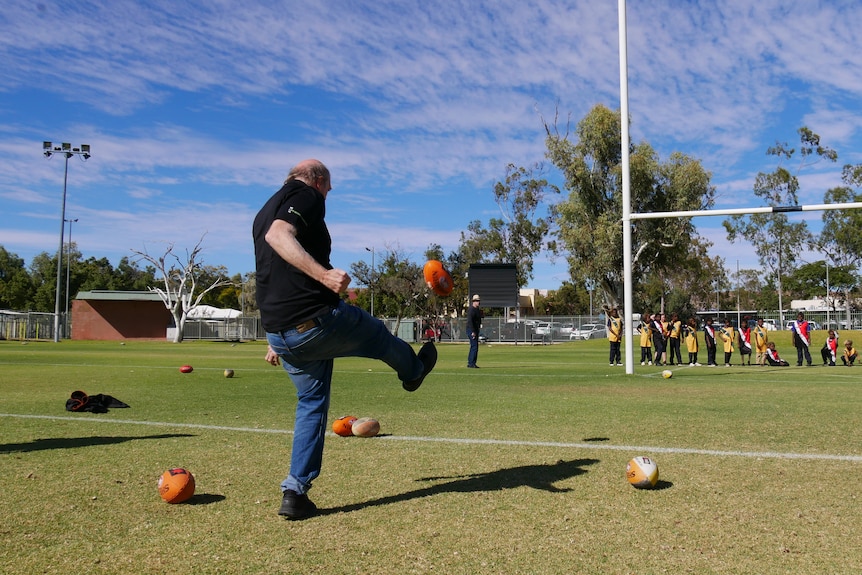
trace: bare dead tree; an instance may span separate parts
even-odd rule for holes
[[[173,339],[174,344],[183,341],[183,330],[188,314],[196,307],[207,293],[219,287],[233,283],[229,279],[219,276],[206,287],[202,289],[198,284],[199,273],[204,263],[199,259],[205,233],[191,251],[186,250],[185,259],[174,253],[174,244],[169,244],[164,253],[157,258],[146,251],[130,250],[137,256],[136,261],[144,260],[152,264],[161,275],[164,287],[148,287],[148,290],[158,294],[173,317],[176,328]]]

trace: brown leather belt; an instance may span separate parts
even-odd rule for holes
[[[297,333],[303,333],[311,329],[317,325],[316,319],[311,319],[299,324],[294,328]]]
[[[329,314],[332,312],[332,308],[328,308],[316,316],[305,321],[297,325],[293,328],[297,333],[301,334],[319,325],[319,319],[324,316]]]

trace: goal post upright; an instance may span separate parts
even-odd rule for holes
[[[632,220],[757,214],[762,213],[784,213],[862,208],[862,202],[742,208],[642,213],[632,213],[630,183],[629,125],[627,63],[627,45],[626,0],[618,0],[619,24],[621,146],[622,182],[623,267],[624,285],[623,320],[624,329],[625,371],[628,375],[634,374],[633,339],[633,291]]]
[[[632,309],[633,305],[632,282],[632,238],[629,139],[628,83],[627,78],[627,45],[626,4],[625,0],[618,0],[619,6],[620,97],[621,147],[622,181],[623,258],[624,291],[623,314],[623,330],[631,333]],[[634,368],[632,338],[630,334],[625,340],[625,370],[627,374],[633,374]]]

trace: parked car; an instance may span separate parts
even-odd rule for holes
[[[603,324],[593,323],[580,325],[580,328],[572,330],[569,335],[569,339],[582,339],[584,340],[602,338],[606,337],[606,329]]]
[[[561,330],[561,324],[558,322],[540,322],[535,325],[534,333],[537,335],[542,335],[556,337],[560,336]]]
[[[832,320],[824,323],[821,328],[825,330],[831,329],[835,330],[858,329],[859,325],[857,321],[851,321],[851,328],[847,328],[848,324],[847,320],[837,321]]]

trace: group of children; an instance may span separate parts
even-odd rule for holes
[[[697,322],[696,318],[690,318],[684,325],[676,312],[669,317],[665,314],[652,314],[645,312],[642,316],[638,329],[640,334],[641,356],[641,365],[682,365],[681,348],[684,340],[688,353],[689,365],[701,365],[697,360],[699,349],[697,335]],[[653,360],[653,347],[655,351]]]
[[[828,332],[828,336],[826,341],[821,349],[821,354],[824,365],[835,366],[838,350],[838,338],[836,332],[831,329]],[[842,363],[846,366],[852,366],[857,358],[857,353],[850,339],[844,341],[841,359]]]
[[[719,344],[724,353],[724,365],[730,368],[734,350],[739,349],[741,365],[751,365],[751,356],[754,351],[756,366],[790,366],[779,355],[774,342],[770,340],[763,318],[758,318],[755,325],[751,326],[751,317],[745,316],[739,329],[735,328],[729,318],[725,318],[721,327],[713,326],[714,318],[707,318],[703,328],[705,345],[707,353],[707,366],[717,367],[716,357]],[[641,365],[684,365],[681,356],[681,341],[685,342],[688,353],[688,366],[699,366],[698,357],[699,350],[697,318],[691,317],[684,324],[677,314],[653,314],[645,312],[638,327],[641,350]],[[802,365],[804,356],[810,365],[808,324],[799,316],[798,321],[793,323],[793,335],[798,357],[797,365]],[[824,364],[834,366],[838,355],[838,338],[834,330],[829,330],[829,336],[821,352]],[[852,366],[857,358],[857,353],[851,340],[846,340],[841,358],[844,365]]]

